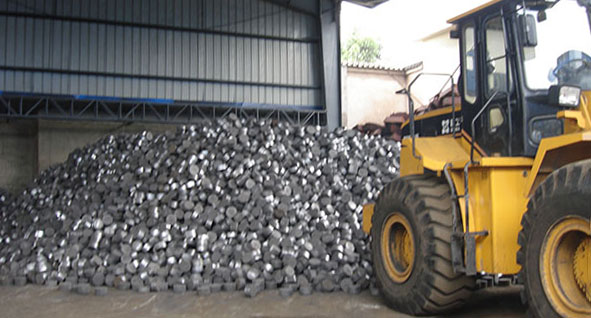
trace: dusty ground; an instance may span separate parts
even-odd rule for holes
[[[379,297],[374,297],[366,292],[359,295],[350,295],[341,293],[327,294],[314,294],[310,296],[295,295],[286,299],[280,297],[277,291],[267,291],[252,299],[244,297],[242,293],[219,293],[204,297],[198,297],[195,293],[175,294],[170,292],[142,294],[126,291],[110,290],[107,296],[86,296],[39,286],[28,285],[24,287],[0,287],[0,317],[48,317],[52,318],[135,317],[256,317],[260,318],[273,317],[289,318],[304,317],[378,317],[399,318],[409,316],[392,311],[384,305]],[[511,318],[524,317],[525,308],[521,306],[517,287],[479,291],[469,305],[459,313],[446,317],[496,317]]]

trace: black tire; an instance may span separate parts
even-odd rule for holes
[[[541,280],[540,265],[540,256],[543,251],[543,244],[549,232],[555,224],[566,217],[581,217],[587,220],[591,219],[591,210],[588,204],[591,197],[591,160],[586,160],[567,165],[553,172],[542,182],[528,202],[528,208],[521,221],[522,229],[518,237],[519,250],[517,254],[517,261],[521,268],[519,279],[523,283],[522,300],[528,307],[528,317],[551,318],[561,316],[553,306],[548,298]]]
[[[462,306],[475,288],[475,279],[460,273],[454,273],[451,261],[452,203],[449,186],[442,180],[433,176],[424,175],[403,177],[395,180],[382,191],[377,200],[371,228],[373,265],[378,285],[387,304],[394,309],[412,315],[427,315],[448,312]],[[408,220],[414,239],[414,264],[407,280],[398,284],[388,274],[383,256],[381,240],[384,222],[397,211]]]

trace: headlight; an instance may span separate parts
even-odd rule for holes
[[[551,86],[549,90],[549,100],[551,104],[567,107],[576,107],[579,105],[581,93],[581,89],[579,87],[571,86]]]

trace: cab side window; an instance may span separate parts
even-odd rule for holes
[[[486,94],[489,98],[495,91],[502,92],[507,92],[507,65],[506,50],[503,26],[501,17],[496,17],[486,21],[486,63],[484,67],[486,74]],[[509,72],[509,82],[512,80]]]
[[[470,23],[463,27],[463,42],[462,53],[464,61],[462,70],[463,78],[463,82],[464,100],[471,104],[475,103],[477,96],[477,87],[476,66],[475,43],[475,28],[473,23]]]

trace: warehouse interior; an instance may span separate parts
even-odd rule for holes
[[[0,51],[0,116],[4,121],[0,141],[3,155],[0,162],[12,167],[0,177],[0,187],[15,191],[21,189],[45,168],[63,161],[71,151],[110,133],[149,130],[161,131],[182,124],[189,124],[207,118],[222,118],[231,113],[248,118],[264,118],[282,120],[292,123],[321,125],[333,128],[340,126],[340,73],[338,1],[227,0],[221,1],[48,1],[2,0],[0,6],[0,40],[5,48]],[[360,5],[374,6],[383,1],[354,1]]]
[[[376,198],[380,190],[399,173],[400,144],[342,129],[339,0],[0,0],[0,225],[0,317],[83,317],[344,317],[348,316],[411,317],[393,312],[381,300],[371,273],[369,240],[360,227],[363,205]],[[523,317],[518,289],[479,293],[465,313],[453,317]],[[389,0],[344,0],[370,9]]]

